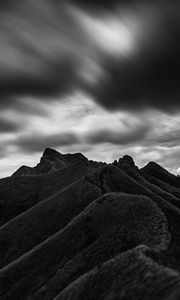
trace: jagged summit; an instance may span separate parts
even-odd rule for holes
[[[50,148],[46,148],[44,151],[41,159],[44,160],[56,161],[59,160],[63,162],[61,163],[65,165],[77,162],[81,163],[82,162],[89,164],[88,163],[88,159],[81,153],[71,153],[63,154],[55,150]]]
[[[24,165],[22,166],[12,174],[13,177],[24,176],[31,175],[29,174],[34,175],[35,175],[34,168],[32,168]]]
[[[72,164],[81,164],[91,169],[96,168],[103,165],[103,163],[90,160],[89,160],[81,153],[73,153],[63,154],[53,149],[47,147],[44,151],[39,163],[34,167],[29,167],[24,165],[20,167],[17,171],[14,172],[12,176],[14,177],[23,176],[31,176],[48,173],[51,173],[60,169],[68,166]]]
[[[119,159],[119,164],[127,164],[131,167],[135,167],[135,163],[132,157],[128,155],[124,155],[123,157]]]
[[[47,149],[46,147],[43,153],[42,157],[46,157],[51,158],[60,157],[62,154],[54,149],[50,148],[47,147]]]
[[[41,157],[40,161],[35,167],[31,167],[23,165],[14,173],[13,173],[12,177],[25,176],[34,176],[43,174],[52,173],[56,171],[69,166],[73,164],[83,165],[89,169],[94,169],[108,165],[105,163],[90,160],[81,153],[71,153],[63,154],[54,149],[47,147],[44,151]],[[141,174],[146,174],[146,176],[152,176],[158,179],[171,184],[176,187],[180,187],[180,178],[164,169],[165,168],[152,161],[139,170]],[[124,155],[124,156],[113,162],[109,164],[117,167],[125,171],[130,175],[134,174],[138,175],[138,171],[139,169],[136,165],[133,159],[130,155]]]

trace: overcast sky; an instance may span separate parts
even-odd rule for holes
[[[172,172],[177,173],[180,166],[180,13],[179,1],[166,0],[160,1],[145,0],[139,1],[132,0],[120,1],[92,1],[22,0],[14,1],[2,0],[0,4],[0,161],[0,177],[11,175],[15,170],[23,164],[31,166],[37,164],[45,147],[51,147],[63,153],[81,152],[90,159],[110,162],[126,154],[132,155],[137,165],[142,166],[152,160],[159,163]]]

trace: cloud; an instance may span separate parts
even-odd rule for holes
[[[86,138],[87,140],[90,144],[96,144],[109,143],[119,145],[123,145],[132,144],[139,141],[143,140],[146,136],[149,130],[149,127],[147,126],[143,126],[139,128],[133,128],[135,129],[128,131],[130,132],[122,132],[119,130],[112,130],[106,129],[91,133],[90,132]]]
[[[52,108],[51,115],[51,119],[44,124],[45,117],[39,117],[34,120],[30,119],[34,125],[30,124],[29,129],[25,129],[17,134],[14,132],[14,137],[1,139],[1,143],[4,147],[1,151],[1,165],[2,167],[1,176],[9,175],[23,164],[34,166],[38,161],[42,153],[47,146],[54,148],[63,153],[67,153],[81,152],[90,159],[112,162],[114,159],[118,159],[127,153],[132,156],[137,164],[140,167],[153,160],[160,164],[175,174],[179,166],[179,156],[180,150],[178,129],[180,125],[180,121],[179,114],[171,116],[171,119],[168,114],[153,111],[150,113],[143,113],[135,115],[125,112],[118,113],[107,112],[93,103],[81,98],[75,102],[71,99],[55,104],[58,106]],[[87,110],[81,111],[81,102]],[[73,106],[74,116],[71,112]]]
[[[91,0],[86,1],[80,0],[71,0],[71,2],[77,5],[81,5],[79,6],[81,7],[88,10],[101,9],[99,10],[105,9],[114,8],[114,6],[117,6],[119,2],[124,2],[126,1],[112,0],[111,1],[105,0],[101,0],[99,1],[95,0],[89,1]]]
[[[44,62],[45,66],[44,67],[44,72],[41,74],[28,74],[18,73],[18,71],[16,75],[9,74],[6,79],[1,74],[0,79],[1,79],[0,86],[0,91],[2,106],[6,105],[7,97],[9,98],[9,104],[11,100],[10,96],[21,95],[47,96],[57,94],[55,93],[61,94],[66,93],[71,85],[71,81],[73,77],[73,69],[74,63],[70,60],[65,60],[61,63],[50,63]],[[3,103],[5,100],[5,104]]]
[[[79,47],[77,39],[80,39],[79,33],[73,20],[73,17],[68,10],[65,4],[55,5],[47,0],[33,1],[28,0],[24,1],[20,1],[10,7],[2,4],[5,8],[0,10],[0,34],[1,38],[0,45],[0,62],[1,66],[0,75],[0,107],[14,105],[15,100],[14,96],[28,95],[41,96],[46,100],[46,97],[51,95],[68,93],[74,86],[76,79],[76,71],[79,59],[78,57]]]
[[[0,13],[0,61],[1,65],[0,78],[0,106],[16,106],[16,96],[26,96],[41,97],[41,101],[49,101],[55,95],[68,95],[74,90],[83,89],[100,105],[109,110],[125,109],[130,110],[146,109],[150,107],[171,112],[179,108],[180,84],[180,44],[179,40],[180,26],[180,4],[173,4],[170,0],[153,2],[149,1],[85,1],[86,10],[76,6],[77,2],[82,5],[82,1],[75,2],[63,2],[43,0],[37,1],[26,0],[18,2],[11,7],[2,2],[3,8]],[[105,7],[117,5],[117,9],[104,10]],[[91,11],[90,7],[99,7]]]
[[[112,145],[132,145],[138,143],[140,143],[148,138],[149,132],[152,132],[153,125],[152,121],[143,115],[144,114],[139,115],[131,114],[126,112],[120,113],[110,113],[103,110],[98,110],[93,116],[89,116],[84,123],[83,130],[81,131],[83,139],[88,143],[94,145],[103,144],[108,143]]]
[[[108,112],[83,95],[78,93],[60,102],[56,101],[53,106],[49,103],[46,103],[46,112],[42,114],[25,115],[22,111],[16,112],[10,110],[3,114],[7,118],[13,122],[21,125],[19,129],[15,128],[12,134],[8,135],[1,136],[1,141],[5,148],[7,153],[14,155],[18,152],[21,153],[31,153],[42,152],[46,146],[47,147],[57,148],[61,151],[67,152],[72,151],[85,151],[89,153],[94,146],[107,144],[116,145],[125,145],[142,142],[148,135],[152,125],[143,115],[140,117],[133,114],[125,113],[114,113]],[[39,105],[35,106],[37,109],[41,107],[40,101]]]
[[[0,160],[3,159],[8,156],[7,154],[6,147],[4,145],[0,145]],[[1,167],[1,172],[0,173],[4,171],[3,170]]]
[[[20,151],[25,152],[31,153],[42,152],[47,146],[48,144],[48,147],[56,148],[60,147],[73,145],[79,143],[79,139],[78,138],[74,133],[69,132],[65,132],[63,133],[58,134],[42,135],[38,135],[20,136],[20,137],[16,139],[15,143],[16,147],[18,147]]]
[[[172,148],[179,145],[180,138],[180,134],[178,129],[172,132],[161,134],[160,136],[156,136],[156,138],[151,138],[150,141],[152,145],[153,143],[157,145],[164,146],[164,145],[169,148]]]
[[[135,40],[134,49],[130,55],[124,58],[119,53],[119,57],[105,53],[101,63],[102,67],[104,71],[104,75],[95,87],[89,90],[94,95],[95,101],[110,110],[124,109],[131,110],[154,108],[161,110],[172,112],[180,108],[180,104],[179,100],[180,94],[180,43],[178,38],[180,31],[180,23],[179,4],[173,6],[169,1],[165,4],[152,2],[142,8],[136,5],[125,12],[124,12],[126,19],[124,26],[130,26],[128,30],[131,30],[131,26],[137,27],[137,36],[134,36]],[[114,15],[116,19],[119,16]],[[128,19],[131,24],[128,25]]]
[[[5,118],[1,116],[0,121],[0,133],[10,133],[19,131],[22,126],[17,122],[11,120],[7,118]]]
[[[139,165],[150,160],[157,160],[167,167],[174,170],[179,158],[178,151],[179,134],[178,129],[180,124],[174,114],[180,110],[180,43],[179,39],[180,27],[180,4],[169,0],[165,1],[132,1],[80,1],[20,0],[18,1],[1,1],[0,6],[0,105],[2,118],[0,122],[1,142],[4,150],[3,155],[9,155],[11,163],[19,156],[26,163],[27,155],[32,154],[32,159],[47,146],[64,150],[64,152],[75,151],[83,151],[91,158],[111,161],[124,154],[130,154],[136,158]],[[80,103],[75,93],[82,95]],[[169,155],[174,155],[172,160]],[[172,111],[174,115],[169,116]],[[91,104],[87,103],[90,99]]]

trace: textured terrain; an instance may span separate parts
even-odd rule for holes
[[[179,299],[180,293],[180,178],[170,173],[154,162],[151,162],[141,169],[137,167],[131,157],[126,156],[110,164],[90,161],[80,153],[72,154],[62,154],[54,150],[47,148],[44,152],[39,164],[33,168],[23,166],[10,177],[0,180],[0,299],[5,300],[42,300],[91,300],[166,299]]]

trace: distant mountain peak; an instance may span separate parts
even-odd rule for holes
[[[43,174],[47,173],[51,173],[60,169],[68,166],[72,164],[81,164],[85,166],[90,169],[96,168],[103,165],[103,163],[98,162],[89,160],[81,153],[73,153],[63,154],[51,148],[47,147],[44,151],[42,155],[39,163],[34,167],[23,166],[19,168],[16,172],[12,174],[13,177],[26,176],[31,176]]]
[[[132,157],[128,155],[124,155],[123,157],[119,159],[118,165],[119,167],[123,166],[127,165],[126,166],[134,168],[132,167],[135,167],[135,163]]]
[[[122,160],[121,161],[125,162],[131,166],[132,167],[136,166],[135,165],[135,163],[132,157],[128,155],[124,155],[123,158],[122,158],[118,161]]]
[[[180,183],[179,178],[175,175],[169,172],[164,168],[162,166],[155,162],[151,161],[141,169],[141,173],[142,172],[146,174],[155,177],[168,183],[174,186],[179,188],[180,187]]]
[[[157,173],[161,172],[161,174],[170,174],[170,173],[160,165],[157,163],[153,161],[151,161],[141,169],[143,170],[150,173],[154,173],[159,172]],[[176,176],[172,174],[171,174],[171,175]]]
[[[51,148],[47,148],[49,147],[45,148],[44,152],[43,153],[42,157],[48,157],[48,158],[60,156],[61,154],[57,151]]]

